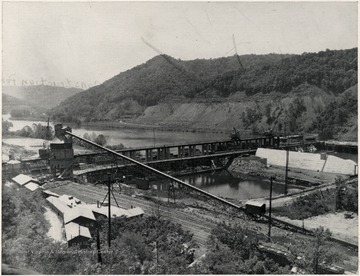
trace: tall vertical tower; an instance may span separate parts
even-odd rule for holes
[[[62,136],[64,143],[50,143],[50,157],[49,161],[50,165],[50,169],[54,176],[57,176],[61,178],[68,178],[73,176],[74,152],[73,148],[72,137]],[[61,130],[62,125],[55,125],[55,132],[59,126]],[[71,132],[71,128],[68,128],[65,130]]]

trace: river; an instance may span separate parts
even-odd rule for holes
[[[81,136],[85,133],[103,134],[110,145],[122,144],[127,147],[135,147],[159,145],[216,140],[225,139],[229,137],[223,134],[205,133],[178,132],[164,131],[154,131],[146,129],[103,129],[103,130],[88,128],[73,129],[73,133]],[[215,195],[243,200],[252,198],[265,197],[269,196],[269,180],[257,177],[249,177],[243,179],[226,171],[220,171],[220,172],[196,174],[178,177],[191,184]],[[34,123],[40,123],[46,126],[46,122],[42,122],[18,120],[9,120],[8,116],[7,119],[13,123],[12,131],[18,130],[27,125],[31,126]],[[31,143],[32,139],[10,138],[12,139],[4,139],[8,142],[28,146],[26,143]],[[273,192],[274,196],[281,194],[284,188],[283,185],[274,183]],[[352,159],[357,161],[357,155],[339,154],[348,159]],[[42,143],[37,139],[33,139],[35,144],[31,147],[41,147]],[[296,189],[295,187],[289,187],[290,191]]]
[[[223,134],[207,133],[178,132],[164,131],[157,131],[149,129],[105,129],[99,130],[99,128],[76,128],[72,129],[73,133],[82,137],[86,133],[90,134],[95,133],[96,135],[103,134],[105,137],[108,145],[112,145],[123,144],[124,146],[133,148],[147,146],[157,146],[170,144],[191,143],[191,142],[219,140],[228,138],[228,136]],[[26,125],[31,126],[33,123],[46,125],[48,122],[18,120],[11,120],[9,114],[5,114],[2,119],[10,121],[13,125],[10,129],[10,131],[14,131],[19,130],[26,126]],[[54,127],[51,122],[50,126]]]

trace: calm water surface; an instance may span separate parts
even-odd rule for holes
[[[209,141],[225,139],[230,136],[224,134],[206,133],[177,132],[165,131],[154,131],[150,129],[105,129],[101,130],[89,127],[90,128],[80,128],[71,130],[73,133],[82,137],[86,133],[90,134],[94,132],[97,135],[102,134],[105,136],[108,145],[116,145],[121,143],[126,147],[133,147],[154,146],[154,145],[158,146],[170,144],[176,144],[203,141]],[[13,123],[13,127],[9,130],[14,131],[19,130],[27,125],[30,126],[34,123],[39,124],[46,125],[47,122],[16,120],[9,120],[10,115],[3,115],[3,119],[8,120]],[[53,127],[52,123],[49,124]]]
[[[178,178],[212,194],[228,198],[232,198],[241,200],[265,197],[269,197],[270,184],[270,180],[258,177],[247,177],[244,179],[227,171],[223,170],[223,171],[212,172],[196,174],[178,177]],[[279,195],[284,192],[284,185],[276,183],[273,183],[273,196]],[[296,189],[292,187],[289,187],[289,192],[295,191]]]

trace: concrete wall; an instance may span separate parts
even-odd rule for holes
[[[289,151],[289,167],[309,170],[322,172],[336,173],[350,175],[354,175],[354,171],[356,162],[339,158],[339,157],[328,155],[325,160],[321,158],[321,154],[298,152]],[[269,165],[286,166],[286,150],[276,150],[272,149],[258,148],[255,155],[261,158],[266,158]]]

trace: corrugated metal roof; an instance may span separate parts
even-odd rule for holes
[[[15,177],[11,179],[19,185],[23,185],[31,181],[36,182],[38,182],[29,176],[22,174],[20,174]]]
[[[69,210],[72,209],[69,207],[63,202],[57,198],[55,197],[51,196],[45,199],[51,204],[59,211],[64,214]]]
[[[87,227],[81,226],[80,225],[76,223],[71,222],[65,225],[65,232],[67,241],[69,241],[79,236],[85,237],[87,238],[91,238],[91,235],[89,230]]]
[[[40,186],[32,181],[31,181],[24,186],[31,191],[34,191],[38,189],[39,187]]]
[[[93,212],[90,210],[89,209],[78,206],[75,207],[71,208],[69,208],[64,214],[64,223],[66,224],[74,220],[79,217],[84,217],[89,219],[95,221],[95,218]]]

